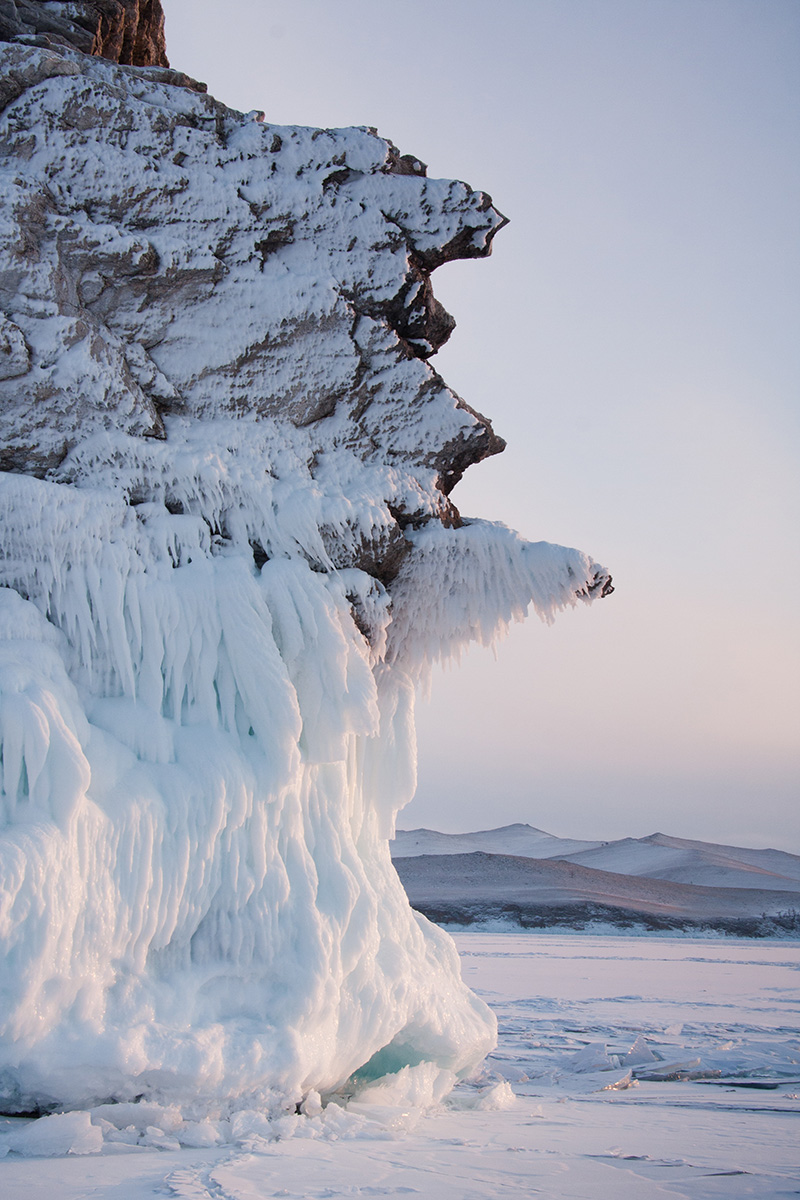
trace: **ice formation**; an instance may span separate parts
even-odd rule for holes
[[[466,466],[503,447],[487,421],[458,399],[426,362],[454,325],[430,292],[430,272],[450,258],[485,256],[503,219],[485,194],[438,179],[370,130],[281,129],[224,107],[178,71],[106,61],[25,25],[3,30],[0,128],[2,189],[0,241],[0,737],[2,741],[0,836],[0,1109],[6,1113],[146,1098],[196,1108],[285,1108],[344,1084],[430,1063],[449,1077],[469,1072],[495,1042],[494,1018],[462,982],[452,940],[410,909],[389,857],[388,838],[415,785],[413,690],[430,662],[477,638],[485,641],[532,604],[542,616],[608,590],[608,575],[580,552],[524,541],[503,527],[461,520],[448,495]],[[40,10],[68,14],[82,6],[47,4]]]

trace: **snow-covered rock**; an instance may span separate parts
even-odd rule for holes
[[[430,272],[453,257],[484,257],[504,220],[486,195],[462,183],[427,179],[424,166],[369,130],[281,129],[224,107],[188,78],[160,66],[129,67],[80,53],[68,36],[7,32],[2,57],[0,260],[0,737],[3,743],[0,836],[0,1105],[6,1112],[144,1098],[206,1113],[216,1106],[282,1109],[338,1087],[354,1072],[373,1077],[426,1063],[463,1076],[494,1042],[490,1010],[462,984],[453,942],[410,909],[388,853],[396,814],[415,789],[414,686],[430,660],[494,635],[533,604],[542,617],[610,590],[607,573],[580,552],[525,542],[503,527],[463,521],[448,496],[466,466],[503,447],[488,422],[452,392],[426,361],[453,327],[431,292]],[[81,5],[39,6],[70,21]]]

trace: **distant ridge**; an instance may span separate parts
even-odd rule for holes
[[[800,856],[773,849],[747,849],[659,834],[604,842],[559,838],[519,822],[496,829],[463,834],[446,834],[431,830],[399,831],[391,847],[396,866],[412,905],[436,921],[458,924],[479,924],[501,920],[525,926],[572,925],[579,928],[598,921],[624,927],[640,923],[649,928],[682,929],[704,928],[751,936],[782,934],[800,935]]]
[[[390,843],[393,858],[414,856],[422,854],[461,854],[480,850],[491,853],[502,853],[520,855],[533,858],[547,858],[599,848],[609,844],[601,841],[586,841],[557,837],[524,823],[515,823],[494,829],[462,834],[448,834],[424,828],[408,831],[398,830],[394,841]]]

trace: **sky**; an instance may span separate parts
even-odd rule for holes
[[[459,324],[433,365],[470,404],[488,416],[509,445],[503,455],[472,467],[452,496],[464,515],[503,521],[529,538],[578,547],[612,570],[617,591],[603,602],[565,613],[549,628],[531,616],[492,651],[473,648],[457,668],[439,671],[418,710],[419,786],[398,825],[462,832],[522,821],[562,836],[607,839],[661,832],[689,838],[800,851],[800,437],[800,238],[800,7],[795,0],[409,0],[226,0],[164,0],[169,59],[234,108],[265,110],[267,122],[332,127],[367,124],[428,164],[431,177],[459,178],[487,191],[509,219],[488,260],[448,264],[433,275],[434,291]]]

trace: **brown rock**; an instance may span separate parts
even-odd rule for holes
[[[85,0],[67,5],[46,0],[0,0],[0,40],[34,39],[45,44],[68,44],[85,53],[98,56],[127,65],[168,67],[164,34],[164,16],[160,0]]]

